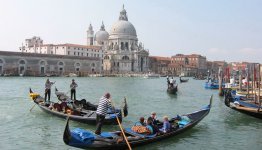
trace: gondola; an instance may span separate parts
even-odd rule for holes
[[[176,94],[178,90],[178,86],[176,83],[174,86],[170,85],[168,85],[167,92],[170,94]]]
[[[64,102],[65,102],[73,104],[68,106],[72,108],[76,108],[81,107],[82,111],[86,111],[91,110],[96,111],[96,110],[98,106],[99,105],[95,105],[87,101],[85,100],[87,99],[76,100],[72,101],[69,97],[69,96],[66,95],[66,93],[58,91],[57,87],[56,89],[55,87],[55,94],[57,97],[59,101]],[[126,117],[128,114],[128,110],[127,105],[126,98],[124,98],[124,102],[122,103],[124,103],[123,112],[124,117]]]
[[[190,81],[188,80],[190,79],[182,79],[180,76],[180,81],[181,83],[186,82]]]
[[[64,102],[60,103],[50,102],[50,104],[46,104],[44,101],[44,98],[37,93],[35,93],[30,89],[30,96],[36,105],[37,105],[45,112],[49,114],[51,114],[61,118],[67,118],[68,114],[72,120],[88,124],[96,124],[96,111],[94,110],[87,110],[75,109],[72,107],[69,106],[72,104]],[[122,111],[119,109],[115,109],[116,113],[115,114],[113,110],[108,110],[108,113],[105,118],[104,123],[104,124],[111,125],[117,125],[116,115],[117,115],[121,123],[122,119]],[[127,114],[127,105],[125,102],[124,110]]]
[[[232,96],[231,89],[227,89],[226,91],[225,89],[225,97],[224,102],[225,100],[225,105],[230,108],[239,112],[252,116],[256,118],[262,119],[262,110],[261,106],[256,105],[249,103],[248,103],[237,98],[234,98],[234,96]]]
[[[64,143],[70,146],[86,149],[88,148],[99,149],[127,149],[127,146],[121,135],[121,131],[109,132],[102,132],[101,135],[96,135],[89,131],[83,129],[77,128],[73,130],[70,130],[69,125],[69,118],[67,121],[64,132],[63,139]],[[173,137],[195,126],[210,112],[212,100],[212,96],[211,96],[209,105],[204,107],[198,111],[191,113],[179,116],[170,119],[170,123],[172,124],[172,130],[166,133],[160,133],[148,135],[140,134],[135,132],[130,128],[124,128],[124,132],[128,140],[129,144],[133,147],[150,143],[156,142],[166,138]],[[162,126],[161,122],[158,127]]]

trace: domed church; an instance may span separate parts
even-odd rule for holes
[[[101,46],[104,51],[103,62],[103,69],[105,72],[116,73],[120,73],[143,72],[148,72],[148,61],[149,51],[144,49],[143,43],[139,42],[138,41],[136,30],[132,23],[128,21],[127,11],[123,8],[120,14],[118,21],[113,24],[109,33],[105,29],[103,22],[99,31],[94,34],[93,28],[91,23],[87,32],[87,45],[94,45]]]

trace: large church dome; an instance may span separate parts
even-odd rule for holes
[[[136,38],[137,36],[135,27],[128,21],[128,17],[127,16],[126,11],[123,6],[123,10],[120,13],[119,20],[115,23],[113,25],[110,31],[110,37],[123,37],[123,36]]]
[[[133,25],[128,21],[122,20],[120,20],[116,22],[112,27],[110,33],[110,35],[124,35],[137,36],[136,33],[136,31]]]

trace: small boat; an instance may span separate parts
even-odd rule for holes
[[[217,82],[205,82],[204,87],[207,89],[219,89],[219,83]],[[222,82],[222,88],[226,87],[225,86],[224,82],[223,84]]]
[[[70,117],[72,120],[84,123],[91,124],[96,124],[96,111],[91,109],[92,110],[87,110],[75,109],[69,105],[73,105],[70,103],[64,102],[60,103],[50,102],[50,104],[48,104],[44,102],[44,98],[37,93],[35,93],[30,89],[30,96],[36,105],[37,105],[45,112],[49,114],[51,114],[61,118],[67,118],[70,114]],[[108,110],[107,114],[104,121],[104,124],[111,125],[117,125],[117,121],[116,116],[117,115],[121,123],[122,119],[122,113],[121,109],[115,109],[115,111],[112,110]],[[124,106],[124,108],[127,108],[127,106]]]
[[[168,85],[167,92],[170,94],[176,94],[178,90],[178,86],[176,83],[174,86]]]
[[[181,84],[183,82],[188,82],[190,80],[188,79],[182,79],[180,76],[180,80]]]
[[[124,128],[124,132],[131,147],[134,147],[139,145],[143,145],[159,141],[168,138],[173,137],[177,135],[190,129],[196,125],[204,118],[209,114],[211,108],[212,100],[212,96],[211,96],[209,104],[201,109],[192,113],[187,114],[183,115],[175,115],[176,117],[169,119],[172,126],[170,131],[165,133],[160,132],[156,134],[152,134],[148,135],[135,132],[130,128]],[[70,130],[69,123],[70,116],[67,120],[64,132],[63,138],[64,144],[74,147],[86,149],[90,148],[95,149],[127,149],[127,145],[125,141],[122,137],[121,131],[107,132],[102,132],[101,135],[96,135],[90,131],[78,128]],[[164,125],[160,122],[157,127],[160,128]]]
[[[225,89],[225,105],[230,108],[239,112],[252,116],[257,118],[262,119],[262,108],[260,105],[252,104],[254,103],[249,103],[245,101],[240,100],[240,97],[239,99],[232,96],[231,89],[227,89],[226,91]]]
[[[69,72],[68,77],[77,77],[78,75],[74,73],[70,73]]]
[[[157,74],[149,72],[149,73],[144,75],[144,78],[150,79],[153,78],[159,78],[160,76],[161,75]]]

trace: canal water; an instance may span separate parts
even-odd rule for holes
[[[164,115],[172,117],[178,114],[182,114],[192,112],[198,110],[209,103],[209,98],[213,93],[214,96],[212,108],[209,114],[197,125],[193,128],[177,136],[164,140],[135,148],[141,150],[147,149],[164,150],[174,149],[177,150],[225,150],[229,149],[242,150],[262,150],[262,120],[257,119],[237,112],[228,108],[224,105],[223,98],[219,98],[217,90],[208,90],[204,89],[204,81],[190,78],[188,83],[179,83],[177,95],[169,95],[166,91],[166,78],[151,79],[120,77],[118,78],[102,77],[84,78],[74,78],[78,84],[77,93],[77,99],[84,98],[93,103],[97,104],[100,97],[106,92],[110,92],[115,105],[120,106],[124,97],[128,99],[129,113],[128,117],[124,118],[123,127],[129,127],[137,121],[140,116],[148,117],[152,111],[156,112],[160,121]],[[64,144],[62,138],[65,124],[65,120],[42,112],[37,106],[30,112],[30,110],[34,103],[29,98],[28,94],[30,86],[34,92],[44,94],[44,85],[46,78],[38,77],[0,77],[0,149],[3,150],[15,149],[40,150],[50,149],[54,150],[59,149],[75,149]],[[64,77],[49,78],[56,83],[52,88],[51,97],[52,101],[57,101],[53,91],[55,86],[61,91],[67,92],[72,78]],[[94,126],[71,121],[71,128],[78,127],[94,131]],[[106,131],[119,130],[118,126],[103,126],[102,130]]]

